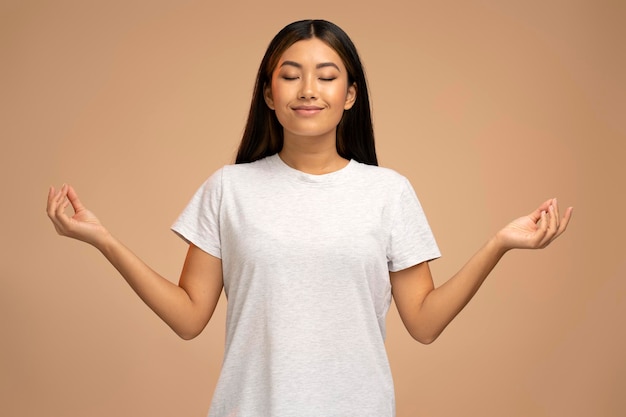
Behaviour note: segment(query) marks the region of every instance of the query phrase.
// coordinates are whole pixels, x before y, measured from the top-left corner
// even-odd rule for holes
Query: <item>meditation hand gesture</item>
[[[47,203],[47,213],[59,235],[74,238],[96,246],[104,238],[110,234],[107,231],[93,213],[86,209],[80,201],[73,187],[64,184],[57,192],[52,186],[49,191]],[[71,204],[74,211],[74,215],[70,217],[64,210]]]
[[[526,216],[521,217],[511,222],[497,233],[496,237],[505,250],[518,248],[523,249],[533,249],[544,248],[564,232],[570,220],[574,208],[570,207],[566,210],[564,217],[560,218],[558,206],[556,199],[550,199],[545,202],[533,212]]]

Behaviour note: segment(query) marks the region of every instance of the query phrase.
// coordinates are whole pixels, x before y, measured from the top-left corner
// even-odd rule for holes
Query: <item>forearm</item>
[[[471,257],[467,263],[453,276],[442,285],[428,293],[424,299],[418,314],[420,318],[418,327],[420,332],[425,334],[424,338],[428,343],[437,338],[446,327],[467,304],[471,300],[492,270],[506,252],[502,245],[498,242],[497,238],[493,237]]]
[[[94,245],[118,271],[142,300],[181,337],[188,339],[187,335],[193,334],[197,331],[192,328],[194,324],[193,303],[186,291],[157,273],[146,264],[129,249],[114,237],[110,236]]]
[[[489,274],[507,251],[516,248],[535,249],[544,248],[565,231],[572,215],[572,207],[567,209],[564,216],[560,218],[556,199],[549,199],[531,213],[515,220],[502,229],[479,250],[456,274],[440,287],[435,289],[429,267],[427,262],[390,274],[394,299],[400,315],[409,333],[417,340],[423,343],[429,343],[435,340],[445,328],[473,297]]]

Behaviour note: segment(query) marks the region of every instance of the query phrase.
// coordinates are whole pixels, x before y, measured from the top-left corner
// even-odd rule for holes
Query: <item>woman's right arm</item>
[[[144,302],[182,338],[188,340],[198,335],[210,320],[219,299],[223,286],[221,260],[205,252],[191,244],[188,251],[178,285],[171,282],[154,271],[103,227],[95,215],[85,208],[72,187],[65,184],[58,192],[51,186],[48,197],[47,212],[58,234],[80,240],[96,247],[120,273]],[[65,209],[71,204],[75,214],[71,217],[66,214]]]

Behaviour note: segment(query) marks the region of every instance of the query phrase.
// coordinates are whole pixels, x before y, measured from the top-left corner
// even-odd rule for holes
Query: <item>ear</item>
[[[272,97],[271,84],[266,84],[264,87],[264,99],[267,105],[271,110],[275,110],[273,99]]]
[[[348,87],[345,104],[344,106],[344,110],[348,110],[352,108],[355,103],[356,99],[357,91],[356,83],[353,83],[352,85]]]

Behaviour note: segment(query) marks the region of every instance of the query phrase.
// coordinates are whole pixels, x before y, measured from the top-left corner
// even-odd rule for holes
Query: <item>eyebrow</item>
[[[339,67],[335,63],[331,62],[325,62],[317,64],[315,68],[318,69],[326,67],[333,67],[340,71],[341,71]],[[284,61],[280,66],[280,67],[287,66],[292,66],[300,69],[303,67],[302,64],[298,63],[294,61]]]

